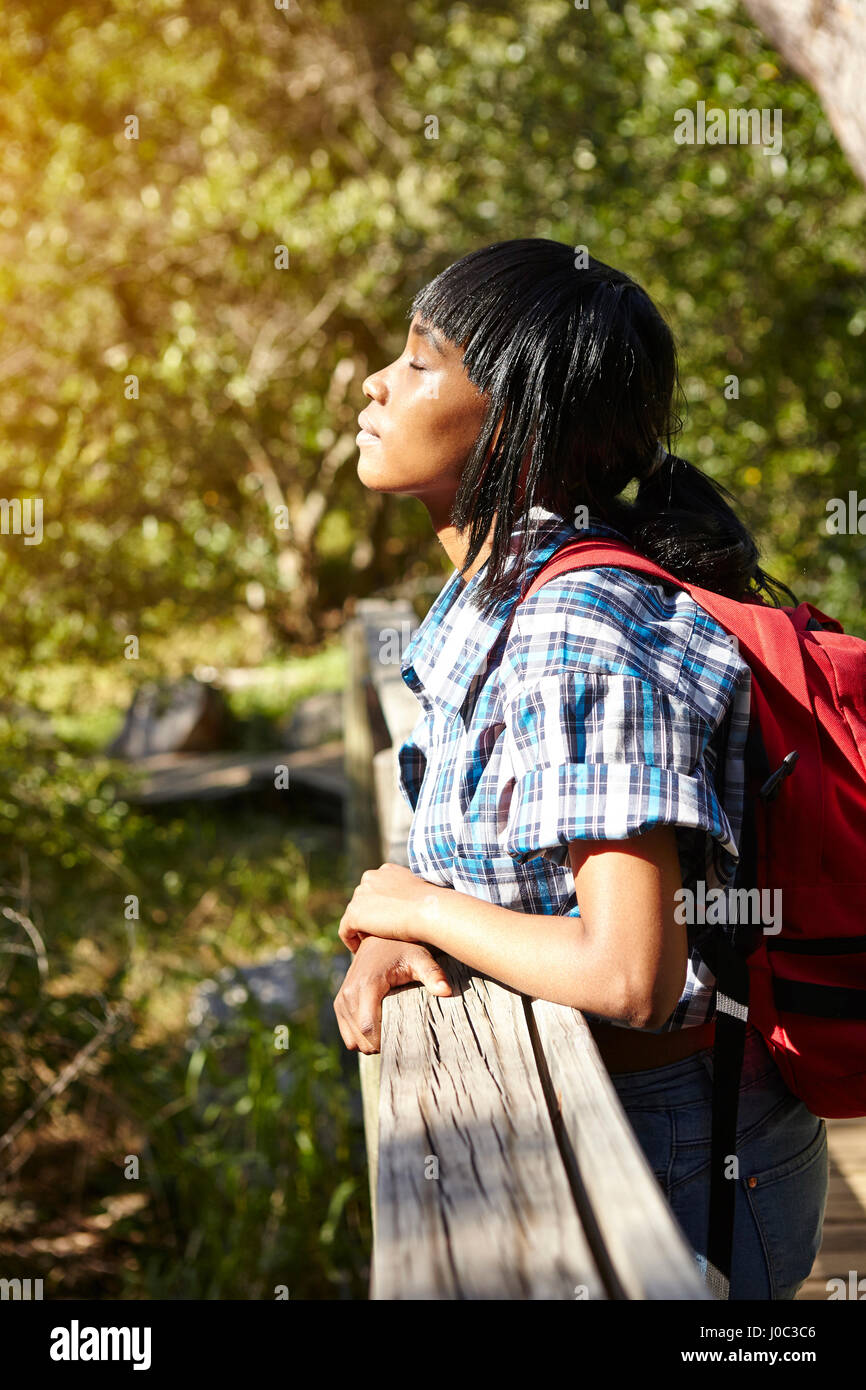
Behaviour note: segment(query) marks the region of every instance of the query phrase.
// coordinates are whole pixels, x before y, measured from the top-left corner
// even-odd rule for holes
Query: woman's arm
[[[645,1028],[655,1029],[667,1020],[681,995],[687,968],[687,929],[674,921],[675,892],[683,886],[675,835],[672,826],[656,826],[635,838],[619,841],[573,841],[568,845],[581,917],[516,912],[461,892],[428,883],[400,866],[387,864],[364,875],[340,924],[340,936],[352,950],[365,934],[424,942],[524,993]]]

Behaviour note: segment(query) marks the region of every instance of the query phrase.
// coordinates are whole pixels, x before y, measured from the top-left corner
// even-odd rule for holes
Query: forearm
[[[633,996],[629,992],[622,968],[611,960],[610,951],[594,939],[581,918],[513,911],[452,889],[437,887],[425,900],[420,915],[413,920],[413,936],[501,982],[531,996],[563,1004],[592,1013],[646,1026],[634,1018]]]

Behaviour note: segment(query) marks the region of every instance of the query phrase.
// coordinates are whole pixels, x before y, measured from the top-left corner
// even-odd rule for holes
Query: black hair
[[[442,271],[416,294],[407,317],[416,315],[463,350],[463,364],[470,380],[490,397],[488,411],[463,471],[450,516],[460,533],[469,530],[464,572],[474,561],[495,522],[489,559],[476,591],[479,608],[493,607],[512,593],[515,571],[506,574],[514,531],[533,505],[543,505],[569,518],[584,504],[590,516],[618,529],[638,551],[683,580],[734,598],[781,603],[781,592],[796,604],[792,591],[759,568],[757,543],[729,505],[736,501],[727,489],[671,450],[671,440],[683,425],[674,408],[674,391],[680,391],[674,335],[646,291],[628,275],[592,258],[585,250],[543,238],[505,240],[471,252]],[[525,525],[514,564],[519,575],[534,538]],[[632,502],[620,495],[633,478],[640,482]],[[530,455],[524,488],[518,493],[522,461]]]

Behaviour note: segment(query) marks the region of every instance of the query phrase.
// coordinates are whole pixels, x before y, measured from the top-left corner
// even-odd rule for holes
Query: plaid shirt
[[[518,607],[518,591],[487,620],[472,603],[484,565],[465,583],[455,568],[403,652],[400,673],[423,707],[418,722],[398,750],[401,790],[414,811],[407,847],[411,870],[428,880],[518,911],[540,914],[580,915],[567,846],[572,839],[618,840],[633,837],[656,824],[674,825],[684,886],[729,887],[736,879],[744,784],[744,748],[749,716],[751,674],[722,628],[685,593],[612,567],[586,570],[555,578]],[[668,1020],[658,1032],[700,1025],[714,1013],[714,977],[693,946],[702,926],[688,926],[690,955],[684,993]],[[570,520],[539,506],[528,514],[533,537],[525,585],[555,550],[576,536],[626,538],[597,520],[578,533]],[[519,527],[512,538],[511,560],[514,564]]]

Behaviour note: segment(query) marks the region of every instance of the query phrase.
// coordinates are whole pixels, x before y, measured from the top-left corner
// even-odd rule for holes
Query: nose
[[[382,373],[373,373],[366,378],[362,384],[362,392],[370,399],[382,404],[386,396],[386,385]]]

